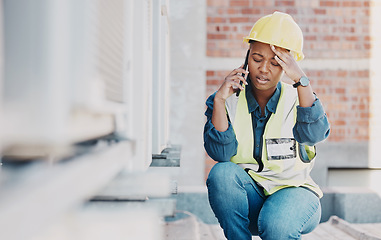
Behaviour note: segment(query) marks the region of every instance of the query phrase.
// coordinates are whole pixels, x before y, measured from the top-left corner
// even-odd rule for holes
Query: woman
[[[209,156],[218,162],[209,173],[207,184],[210,204],[227,238],[240,240],[251,239],[252,235],[258,235],[263,239],[300,239],[301,235],[312,231],[319,223],[321,214],[320,199],[323,193],[309,175],[315,160],[315,145],[328,137],[330,130],[328,120],[320,101],[314,94],[308,78],[296,62],[305,58],[302,52],[303,42],[302,32],[289,14],[275,12],[270,15],[264,16],[255,23],[249,35],[244,40],[250,44],[247,57],[248,72],[244,65],[232,71],[225,79],[218,91],[209,97],[206,103],[208,107],[206,112],[207,120],[204,131],[204,145]],[[294,83],[290,85],[280,81],[284,72]],[[244,75],[249,76],[245,80]]]

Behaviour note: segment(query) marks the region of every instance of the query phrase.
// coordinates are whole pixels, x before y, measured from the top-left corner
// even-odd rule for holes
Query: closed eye
[[[271,65],[275,66],[276,67],[280,66],[275,60],[275,58],[272,62],[271,60]],[[254,61],[258,63],[262,62],[262,59],[259,59],[253,58]]]
[[[280,66],[276,61],[272,61],[271,63],[272,65],[277,67]]]
[[[253,60],[258,63],[262,62],[263,60],[263,55],[257,53],[253,53]],[[270,63],[275,67],[279,67],[280,66],[276,61],[274,58],[272,58]]]

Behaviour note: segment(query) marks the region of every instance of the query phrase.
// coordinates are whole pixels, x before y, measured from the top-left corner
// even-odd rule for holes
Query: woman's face
[[[251,82],[256,90],[275,90],[277,84],[280,80],[283,74],[283,70],[281,66],[277,62],[274,58],[275,54],[271,49],[269,44],[258,42],[254,42],[250,44],[250,53],[248,61],[248,66]]]

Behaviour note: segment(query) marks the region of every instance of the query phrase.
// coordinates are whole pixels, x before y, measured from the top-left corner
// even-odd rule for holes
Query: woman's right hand
[[[245,85],[248,85],[246,79],[241,75],[244,74],[247,76],[249,72],[243,69],[243,65],[242,65],[238,68],[233,70],[225,79],[223,83],[220,87],[215,96],[215,100],[219,100],[224,101],[234,93],[238,90],[236,89],[244,90],[244,87],[240,85],[241,80]]]

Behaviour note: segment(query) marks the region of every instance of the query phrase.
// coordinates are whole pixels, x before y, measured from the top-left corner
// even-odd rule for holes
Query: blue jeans
[[[311,232],[319,223],[321,215],[320,199],[313,192],[301,187],[291,187],[280,190],[269,196],[265,196],[262,189],[256,183],[243,169],[234,163],[230,162],[222,162],[216,164],[210,172],[207,181],[208,193],[210,205],[222,228],[227,239],[232,240],[251,240],[253,235],[258,235],[263,239],[267,240],[272,239],[276,240],[289,239],[301,239],[301,235]]]

